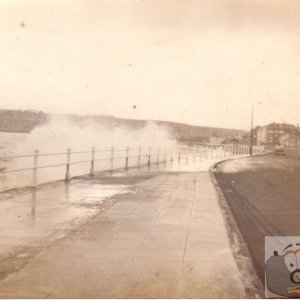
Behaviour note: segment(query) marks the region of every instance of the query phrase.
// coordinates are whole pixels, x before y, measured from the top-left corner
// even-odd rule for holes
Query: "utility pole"
[[[251,116],[251,124],[250,139],[250,155],[252,158],[253,154],[253,115],[254,103],[252,103]]]

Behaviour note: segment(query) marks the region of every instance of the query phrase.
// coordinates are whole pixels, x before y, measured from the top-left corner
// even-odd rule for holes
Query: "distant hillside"
[[[151,121],[166,128],[170,133],[172,137],[179,141],[209,142],[209,137],[222,137],[225,142],[240,142],[248,138],[246,132],[242,130],[218,128],[198,126],[195,126],[179,123],[163,121]],[[25,110],[0,110],[0,132],[13,132],[28,133],[37,126],[46,122],[51,116],[39,111]],[[98,115],[91,116],[70,114],[65,116],[71,121],[77,124],[88,121],[94,121],[110,128],[120,127],[120,126],[131,129],[136,129],[143,128],[148,121],[144,120],[121,119],[112,116]]]
[[[224,138],[224,141],[229,142],[236,142],[243,139],[247,137],[247,133],[243,130],[220,128],[200,126],[196,126],[185,124],[170,122],[161,121],[159,123],[169,128],[173,135],[177,140],[184,141],[204,142],[208,142],[210,137],[220,137]]]
[[[24,133],[28,133],[32,130],[38,125],[44,123],[47,119],[46,113],[36,111],[28,110],[25,111],[21,110],[0,110],[0,132],[9,132]]]

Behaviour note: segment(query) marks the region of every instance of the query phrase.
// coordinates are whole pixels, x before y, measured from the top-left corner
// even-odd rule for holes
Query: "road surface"
[[[300,235],[300,152],[294,150],[286,151],[286,156],[275,156],[274,154],[249,158],[245,158],[232,161],[228,161],[219,165],[215,171],[216,178],[223,192],[247,246],[260,279],[264,283],[264,237],[275,235],[283,236]]]

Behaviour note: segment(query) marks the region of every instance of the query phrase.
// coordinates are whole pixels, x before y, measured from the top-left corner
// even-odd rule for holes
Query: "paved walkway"
[[[246,297],[245,288],[232,253],[214,186],[211,182],[208,172],[191,173],[162,172],[133,184],[136,192],[119,195],[115,197],[116,202],[72,231],[65,237],[57,241],[41,246],[40,252],[34,255],[16,272],[11,273],[0,282],[0,297],[13,298],[31,298],[35,297],[66,298],[203,298]]]

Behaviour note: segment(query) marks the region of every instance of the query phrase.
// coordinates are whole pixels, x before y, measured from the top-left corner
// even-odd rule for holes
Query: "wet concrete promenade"
[[[68,186],[62,183],[44,188],[35,195],[11,195],[11,202],[6,198],[0,200],[3,219],[1,223],[1,250],[0,298],[174,298],[247,297],[245,282],[241,276],[234,258],[226,230],[222,213],[218,203],[218,197],[208,171],[200,168],[201,172],[169,172],[165,171],[135,172],[113,177],[97,177],[92,180],[74,181]],[[29,206],[25,211],[24,200]],[[18,202],[20,209],[15,211]]]

